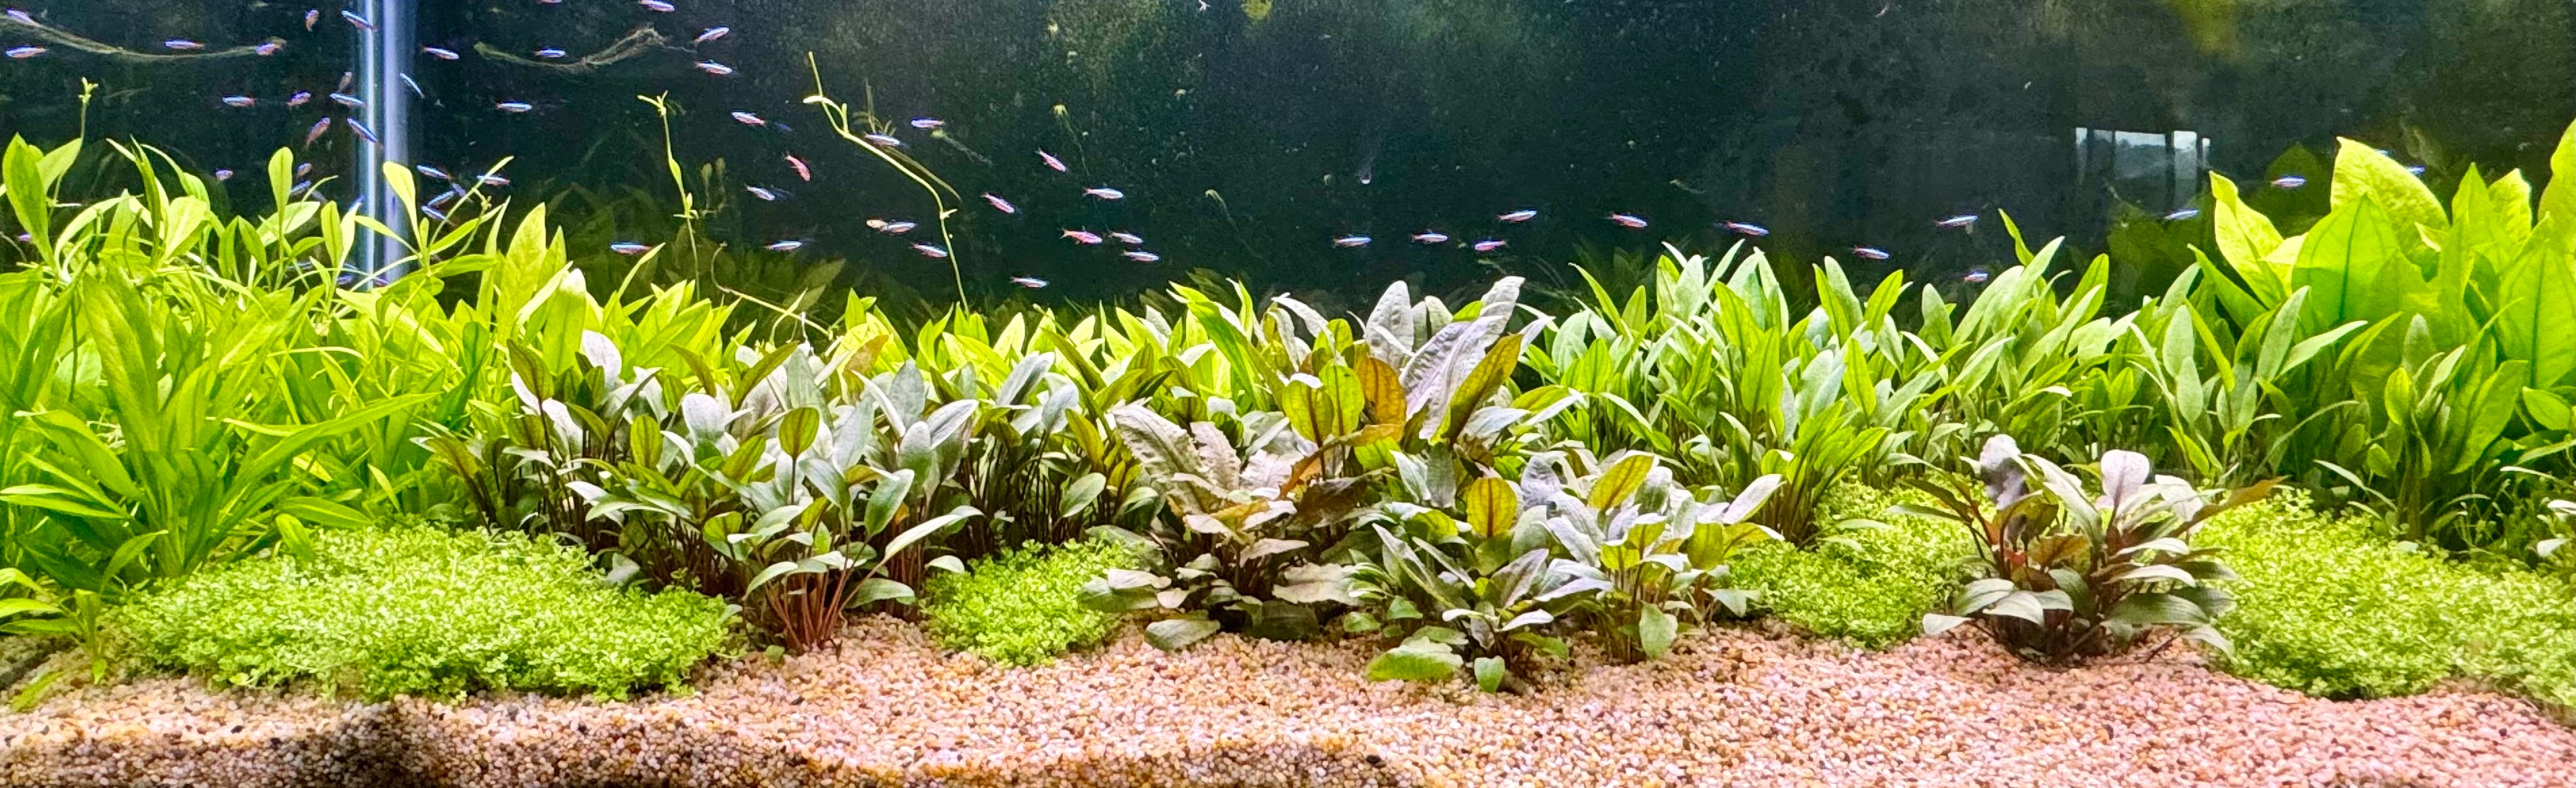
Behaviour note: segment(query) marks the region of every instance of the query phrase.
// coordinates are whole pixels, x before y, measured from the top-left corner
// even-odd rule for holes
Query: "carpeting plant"
[[[224,685],[266,685],[310,681],[375,700],[398,695],[454,696],[476,690],[516,690],[622,698],[639,688],[679,685],[695,665],[728,646],[733,616],[722,601],[677,589],[651,594],[610,585],[592,569],[584,552],[532,537],[418,528],[325,532],[310,559],[282,555],[211,568],[145,593],[113,616],[136,658],[148,666],[182,669]]]
[[[1016,665],[1038,665],[1071,650],[1098,644],[1115,631],[1119,616],[1083,607],[1078,594],[1083,584],[1114,569],[1132,569],[1137,557],[1125,546],[1099,538],[1050,546],[1031,543],[973,562],[965,572],[939,572],[928,581],[923,609],[925,625],[943,647],[970,652],[998,662]]]
[[[1759,614],[1787,623],[1808,636],[1839,639],[1868,649],[1890,648],[1919,634],[1922,615],[1940,608],[1967,577],[1968,565],[1979,556],[1975,546],[1955,524],[1918,517],[1884,516],[1899,495],[1847,484],[1828,495],[1829,515],[1819,515],[1831,521],[1884,518],[1884,527],[1846,528],[1806,550],[1784,542],[1761,543],[1737,555],[1732,566],[1734,581],[1749,592]]]
[[[2576,703],[2576,613],[2560,580],[2499,561],[2481,564],[2450,561],[2379,535],[2371,517],[2332,517],[2312,511],[2296,496],[2217,518],[2204,529],[2202,542],[2225,549],[2242,579],[2231,585],[2240,606],[2217,626],[2236,646],[2223,665],[2229,671],[2267,683],[2334,698],[2395,696],[2422,692],[2455,677],[2516,690],[2564,709]]]

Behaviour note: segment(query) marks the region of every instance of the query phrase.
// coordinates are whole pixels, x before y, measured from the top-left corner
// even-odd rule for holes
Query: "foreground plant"
[[[1969,527],[1983,549],[1986,576],[1965,584],[1951,614],[1926,614],[1923,627],[1927,636],[1972,623],[2020,658],[2058,666],[2123,650],[2149,628],[2177,627],[2176,636],[2225,651],[2229,643],[2212,624],[2234,606],[2232,596],[2211,583],[2236,579],[2211,550],[2192,548],[2190,538],[2205,520],[2231,508],[2266,497],[2275,483],[2269,480],[2244,488],[2213,505],[2184,480],[2169,476],[2151,477],[2145,456],[2122,450],[2107,451],[2099,462],[2100,495],[2089,492],[2081,480],[2047,459],[2021,453],[2011,437],[1999,434],[1988,441],[1974,469],[1983,480],[1982,496],[1975,483],[1953,478],[1949,483],[1917,480],[1913,484],[1939,501],[1940,509],[1900,505],[1902,512],[1953,519]]]

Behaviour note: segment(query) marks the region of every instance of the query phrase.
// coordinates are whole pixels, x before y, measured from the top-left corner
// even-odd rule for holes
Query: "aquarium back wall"
[[[672,145],[712,235],[742,247],[802,241],[784,254],[810,265],[847,257],[843,276],[945,293],[952,259],[977,298],[1027,291],[1040,298],[1117,298],[1203,268],[1347,303],[1398,277],[1444,291],[1507,270],[1563,287],[1580,250],[1649,250],[1665,239],[1702,248],[1765,229],[1764,249],[1804,259],[1833,254],[1866,278],[1895,270],[1950,279],[2009,255],[1997,208],[2039,236],[2065,235],[2085,251],[2163,242],[2114,232],[2191,208],[2204,169],[2256,185],[2300,166],[2294,147],[2325,151],[2336,134],[2372,140],[2443,181],[2466,168],[2540,170],[2552,129],[2576,112],[2576,15],[2564,0],[2213,0],[1630,2],[1503,0],[958,0],[952,1],[672,0],[669,12],[626,0],[418,2],[419,43],[459,57],[415,56],[418,151],[441,172],[477,172],[508,156],[511,194],[578,214],[614,215],[598,233],[661,239],[678,204],[651,95],[670,99]],[[315,122],[351,111],[322,98],[354,64],[359,30],[333,8],[274,3],[21,0],[31,19],[125,51],[97,52],[36,40],[0,22],[6,46],[50,44],[44,55],[0,62],[0,130],[51,140],[79,133],[81,78],[97,81],[88,133],[161,143],[194,167],[250,172],[276,146],[300,146]],[[874,115],[907,154],[954,188],[948,238],[937,239],[938,207],[920,185],[829,127],[813,104],[818,72],[824,93]],[[335,128],[308,149],[341,198],[359,139]],[[189,57],[275,37],[286,45],[271,56]],[[2256,197],[2324,204],[2323,188]],[[867,220],[920,223],[911,234],[884,233]]]

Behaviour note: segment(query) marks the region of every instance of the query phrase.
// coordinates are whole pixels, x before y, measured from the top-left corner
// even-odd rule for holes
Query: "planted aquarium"
[[[36,785],[2266,785],[2556,785],[2576,779],[2576,7],[2561,0],[1573,0],[477,0],[10,0],[0,30],[0,687],[0,783]]]

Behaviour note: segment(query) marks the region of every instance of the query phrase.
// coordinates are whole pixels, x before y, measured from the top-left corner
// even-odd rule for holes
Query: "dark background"
[[[897,123],[920,114],[946,119],[951,143],[902,127],[912,153],[967,196],[952,225],[970,294],[1012,294],[1011,275],[1048,278],[1047,299],[1119,299],[1200,267],[1349,306],[1397,277],[1443,292],[1510,270],[1562,287],[1579,250],[1717,249],[1723,218],[1770,226],[1764,249],[1800,261],[1832,253],[1865,281],[1895,267],[1935,279],[2011,257],[1994,209],[2009,209],[2028,233],[2099,252],[2128,224],[2187,243],[2194,225],[2155,226],[2154,216],[2193,203],[2164,177],[2119,177],[2099,155],[2078,166],[2076,128],[2207,137],[2213,169],[2248,184],[2299,167],[2294,146],[2329,155],[2336,135],[2360,137],[2421,165],[2442,195],[2468,163],[2542,178],[2554,137],[2576,114],[2576,5],[2562,0],[1251,0],[745,0],[676,0],[678,13],[652,13],[627,0],[422,0],[422,42],[466,52],[461,63],[420,58],[413,73],[429,95],[418,143],[436,165],[462,173],[512,155],[513,193],[642,237],[675,207],[653,110],[635,97],[667,93],[685,112],[673,122],[684,166],[723,165],[710,234],[744,246],[799,237],[802,261],[849,260],[843,276],[947,292],[948,269],[861,225],[867,217],[933,219],[923,191],[829,131],[810,105],[812,52],[830,94]],[[258,162],[333,108],[320,99],[352,59],[352,31],[329,6],[316,33],[302,31],[303,4],[121,0],[16,0],[48,23],[145,52],[176,35],[227,47],[279,35],[291,43],[277,58],[144,62],[66,51],[0,65],[0,131],[50,143],[77,133],[79,78],[105,83],[89,118],[91,136],[142,138],[201,168],[240,169],[233,192],[259,201]],[[545,45],[587,54],[649,24],[676,45],[582,75],[502,62],[471,51],[478,42],[523,55]],[[1141,265],[1058,237],[1064,227],[1138,232],[1165,262]],[[345,174],[354,140],[335,132],[312,150],[324,174]],[[1986,218],[1973,233],[1934,229],[1933,219],[1976,210]],[[2284,208],[2324,200],[2323,172],[2306,193],[2260,195]],[[1019,203],[1020,216],[999,215],[974,196],[988,190]],[[816,182],[798,182],[780,156],[791,152],[814,164]],[[1529,225],[1501,226],[1493,215],[1524,206],[1543,212]],[[1633,232],[1604,220],[1612,210],[1645,216],[1654,226]],[[1095,184],[1124,189],[1127,200],[1105,204],[1077,194]],[[1459,239],[1434,248],[1404,241],[1429,226]],[[793,128],[748,128],[726,117],[740,109]],[[702,47],[686,44],[702,28],[723,24],[733,35]],[[278,103],[295,88],[315,91],[316,103],[291,112]],[[788,190],[777,204],[749,200],[744,183]],[[216,99],[240,91],[261,96],[260,108],[229,109]],[[1888,263],[1852,261],[1855,243],[1891,250]],[[1458,244],[1492,235],[1511,245],[1479,256]],[[596,256],[609,238],[576,232],[577,253]],[[727,79],[694,71],[698,58],[738,67]],[[1069,176],[1040,167],[1038,148],[1073,165]],[[1345,232],[1375,236],[1366,249],[1332,248]],[[491,110],[502,99],[538,104],[528,116]]]

